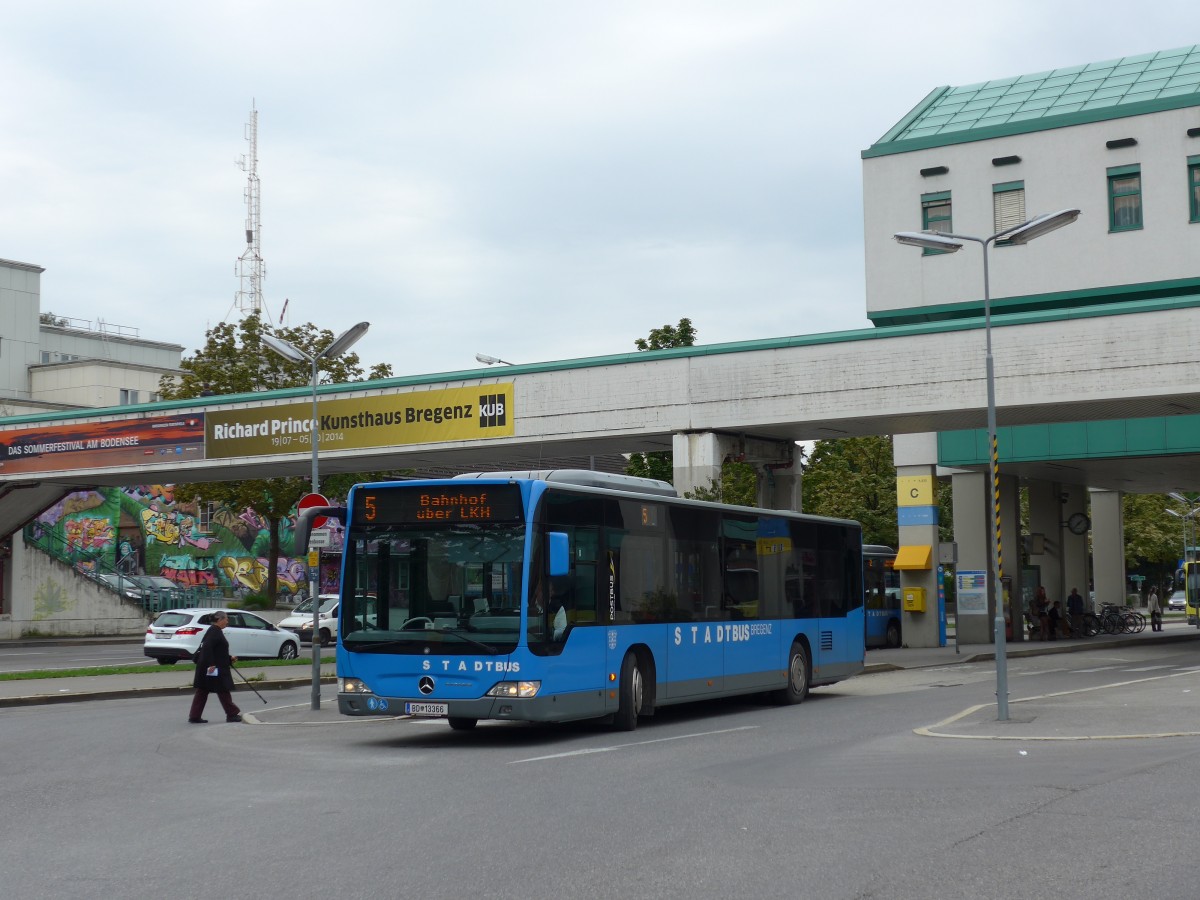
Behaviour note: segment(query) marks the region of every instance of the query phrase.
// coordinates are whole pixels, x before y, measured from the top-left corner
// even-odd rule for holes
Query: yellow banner
[[[513,436],[514,432],[513,411],[514,385],[507,383],[318,402],[319,447],[321,451],[380,447]],[[278,406],[208,412],[205,417],[205,457],[209,459],[311,452],[312,405],[310,401]]]
[[[932,476],[921,475],[923,476],[903,476],[897,477],[897,500],[898,506],[931,506],[935,504]]]

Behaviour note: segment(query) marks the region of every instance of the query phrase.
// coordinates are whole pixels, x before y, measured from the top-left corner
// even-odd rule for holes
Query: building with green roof
[[[1200,238],[1200,44],[1186,47],[954,87],[938,87],[863,152],[867,309],[871,321],[881,325],[978,315],[982,297],[981,263],[976,253],[938,254],[900,246],[891,239],[896,231],[935,230],[987,237],[1041,213],[1079,207],[1080,220],[1050,241],[1010,247],[997,246],[990,261],[993,310],[997,314],[1165,296],[1200,297],[1197,243]]]

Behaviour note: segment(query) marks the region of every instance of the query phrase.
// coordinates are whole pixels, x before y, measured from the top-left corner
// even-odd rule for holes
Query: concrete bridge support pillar
[[[976,574],[975,579],[987,585],[986,597],[978,603],[968,603],[966,597],[960,595],[956,615],[956,631],[958,644],[985,644],[993,641],[994,602],[995,592],[992,582],[992,569],[990,559],[992,501],[989,478],[987,472],[956,472],[952,477],[952,497],[955,541],[957,545],[957,558],[956,577],[970,573],[983,573],[981,577]]]
[[[1074,587],[1086,598],[1089,584],[1088,545],[1086,514],[1086,492],[1085,487],[1031,479],[1027,484],[1029,500],[1030,532],[1029,565],[1039,567],[1040,581],[1051,601],[1060,600],[1065,611],[1067,596]]]
[[[895,435],[893,439],[893,459],[896,467],[899,544],[901,548],[930,548],[923,568],[901,568],[902,556],[897,558],[901,589],[918,588],[925,592],[925,612],[901,611],[901,627],[904,646],[912,648],[944,646],[939,603],[938,562],[939,529],[937,499],[936,434],[921,434]]]
[[[1126,579],[1123,531],[1122,496],[1120,492],[1090,489],[1090,499],[1092,524],[1093,566],[1096,605],[1106,602],[1125,605]]]
[[[1077,588],[1085,600],[1085,609],[1090,587],[1089,531],[1086,526],[1088,491],[1083,485],[1060,485],[1061,510],[1063,527],[1061,528],[1062,542],[1063,589],[1068,595],[1072,588]],[[1067,525],[1075,521],[1077,533]]]
[[[709,488],[720,479],[722,462],[728,457],[740,455],[740,441],[737,436],[710,432],[678,433],[673,435],[673,483],[680,497],[698,488]]]
[[[799,465],[800,453],[793,443],[771,441],[713,432],[678,433],[673,436],[674,485],[681,496],[698,488],[709,489],[720,480],[722,464],[727,460],[749,463],[758,473],[758,506],[767,509],[801,510],[801,471]]]
[[[1005,609],[1005,621],[1011,625],[1011,635],[1008,640],[1019,641],[1023,639],[1023,600],[1024,586],[1022,576],[1022,544],[1020,514],[1020,482],[1017,477],[1000,474],[1001,560],[1001,575],[1004,582],[1003,593]],[[993,603],[992,608],[993,623],[995,614]],[[994,588],[989,596],[994,598]],[[993,629],[992,637],[994,643],[995,637]]]
[[[1060,601],[1060,609],[1065,612],[1066,605],[1065,601],[1069,588],[1064,589],[1063,552],[1062,536],[1065,519],[1062,511],[1064,507],[1060,485],[1056,482],[1032,479],[1026,482],[1029,507],[1028,567],[1037,569],[1038,582],[1045,588],[1048,599],[1052,602],[1056,600]],[[1029,595],[1037,585],[1025,585],[1025,594]],[[1029,597],[1023,597],[1023,604]]]
[[[794,445],[781,445],[779,450],[792,452],[790,460],[781,457],[778,461],[761,464],[765,473],[760,482],[760,504],[763,508],[803,512],[801,456],[799,448]]]
[[[957,575],[970,572],[985,573],[987,586],[986,611],[968,606],[960,596],[956,618],[958,644],[995,642],[996,592],[991,561],[993,501],[988,472],[960,472],[952,476],[955,541],[958,546]],[[1011,624],[1012,640],[1022,640],[1021,565],[1019,514],[1019,482],[1017,478],[1000,474],[1000,516],[1001,570],[1006,621]]]

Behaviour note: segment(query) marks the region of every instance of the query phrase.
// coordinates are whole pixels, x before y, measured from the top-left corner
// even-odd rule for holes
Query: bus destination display
[[[426,487],[388,487],[375,490],[360,490],[355,493],[354,524],[446,524],[499,522],[506,523],[519,523],[523,521],[523,507],[519,488],[514,485],[473,485],[469,487],[448,486]]]

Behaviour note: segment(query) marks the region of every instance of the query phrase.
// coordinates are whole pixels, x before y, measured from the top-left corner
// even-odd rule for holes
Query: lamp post
[[[980,244],[983,252],[983,279],[986,353],[987,419],[989,446],[989,472],[993,502],[991,521],[991,567],[995,604],[994,637],[996,665],[998,721],[1008,720],[1007,662],[1002,579],[1001,535],[999,522],[1000,501],[993,355],[992,351],[988,249],[1000,238],[1008,244],[1022,245],[1047,233],[1074,222],[1080,214],[1080,209],[1066,209],[1037,216],[1019,225],[985,238],[949,233],[925,232],[899,232],[893,238],[901,244],[946,252],[956,252],[968,241]]]
[[[1164,510],[1171,515],[1180,518],[1181,522],[1182,553],[1181,560],[1185,568],[1188,561],[1188,543],[1187,539],[1188,521],[1192,519],[1200,507],[1187,513],[1183,513],[1170,509]]]
[[[1172,509],[1166,510],[1166,515],[1174,516],[1180,520],[1180,535],[1183,542],[1183,556],[1180,557],[1180,565],[1183,571],[1183,580],[1184,586],[1187,584],[1188,570],[1188,520],[1193,517],[1200,508],[1196,508],[1189,512],[1178,512]],[[1188,588],[1184,587],[1184,594]]]
[[[1185,565],[1188,561],[1188,547],[1187,534],[1188,520],[1193,520],[1192,524],[1193,532],[1195,527],[1194,518],[1200,511],[1200,501],[1191,499],[1177,492],[1170,492],[1167,496],[1190,509],[1187,513],[1181,513],[1177,511],[1168,509],[1166,512],[1181,519],[1181,525],[1183,529],[1183,552],[1182,559]],[[1195,538],[1191,544],[1195,544]]]
[[[345,353],[369,328],[369,322],[360,322],[344,332],[319,353],[311,355],[299,349],[287,341],[269,334],[260,335],[262,342],[279,355],[293,362],[307,362],[311,364],[312,412],[310,423],[311,465],[311,491],[315,494],[319,493],[319,465],[318,461],[319,429],[317,388],[318,384],[318,365],[321,360],[335,358]],[[317,711],[320,707],[320,667],[319,612],[320,604],[317,567],[309,566],[310,595],[313,605],[312,668],[311,708]]]
[[[515,364],[499,358],[476,352],[475,357],[477,361],[483,364],[488,365],[500,364],[505,365],[513,365]]]

